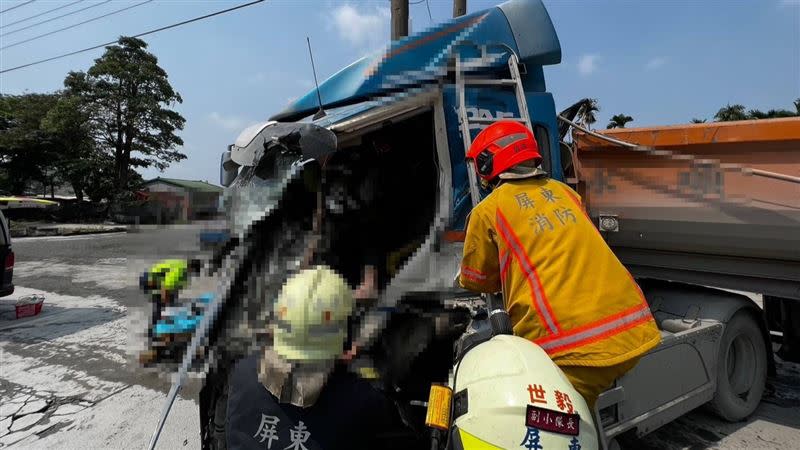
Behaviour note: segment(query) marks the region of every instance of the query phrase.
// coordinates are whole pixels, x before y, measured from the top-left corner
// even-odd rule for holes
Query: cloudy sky
[[[544,0],[562,42],[563,63],[546,68],[547,83],[559,109],[587,96],[600,99],[599,125],[618,112],[633,116],[638,126],[689,122],[692,117],[709,118],[725,103],[741,103],[752,109],[791,108],[793,99],[800,97],[800,0],[656,0],[640,1]],[[167,169],[161,176],[217,181],[219,154],[248,125],[262,121],[314,86],[305,39],[310,36],[320,81],[361,56],[385,46],[389,38],[389,0],[269,0],[252,7],[146,37],[147,41],[185,101],[177,108],[188,120],[182,135],[188,159]],[[26,1],[0,0],[0,48],[0,68],[10,67],[107,42],[122,34],[135,34],[240,4],[247,1],[156,0],[133,7],[144,0],[84,0],[66,7],[77,0],[41,0],[3,12]],[[103,50],[94,51],[0,75],[0,93],[9,94],[58,90],[68,70],[86,70]],[[452,12],[451,0],[432,0],[410,5],[412,32],[448,19]],[[17,45],[13,44],[127,7],[133,8],[73,28]],[[498,0],[468,0],[469,13],[497,5]],[[89,9],[17,32],[21,28],[87,7]],[[15,25],[18,21],[60,6],[65,8]],[[154,169],[143,172],[147,178],[159,175]]]

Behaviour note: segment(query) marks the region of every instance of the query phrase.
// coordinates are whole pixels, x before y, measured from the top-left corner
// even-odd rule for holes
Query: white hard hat
[[[598,448],[598,441],[590,409],[563,373],[540,347],[523,338],[509,335],[498,335],[466,352],[456,367],[450,384],[453,388],[453,434],[454,448],[468,449],[551,448],[591,450]]]
[[[299,272],[286,282],[278,298],[275,309],[276,315],[274,337],[274,351],[289,361],[318,361],[332,359],[342,354],[347,331],[348,319],[354,308],[354,300],[349,286],[342,276],[326,266],[319,266]]]

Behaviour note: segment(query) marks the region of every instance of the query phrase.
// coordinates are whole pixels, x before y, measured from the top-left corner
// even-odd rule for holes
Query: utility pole
[[[391,0],[391,39],[394,40],[400,39],[408,35],[409,13],[409,4],[408,0]]]
[[[466,0],[454,0],[453,5],[453,18],[459,17],[465,15],[466,13]]]

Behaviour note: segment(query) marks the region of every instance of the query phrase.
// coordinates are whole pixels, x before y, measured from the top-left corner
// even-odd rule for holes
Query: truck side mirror
[[[238,175],[239,164],[232,160],[230,146],[229,149],[222,153],[220,165],[220,184],[226,187],[230,186]]]

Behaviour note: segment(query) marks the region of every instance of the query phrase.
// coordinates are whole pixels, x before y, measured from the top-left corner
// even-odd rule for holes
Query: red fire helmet
[[[477,135],[467,153],[467,159],[474,159],[477,174],[485,180],[490,181],[494,179],[501,173],[518,164],[534,159],[538,163],[541,159],[537,143],[531,131],[524,125],[515,121],[505,120],[491,124]]]

